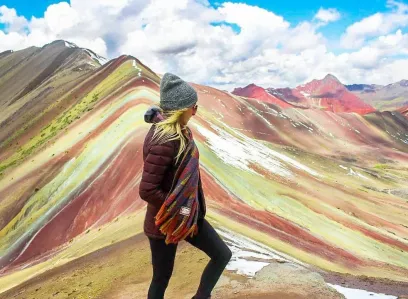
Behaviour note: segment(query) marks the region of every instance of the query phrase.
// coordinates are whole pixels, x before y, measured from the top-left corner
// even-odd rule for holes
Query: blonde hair
[[[152,141],[162,144],[171,141],[176,140],[180,140],[180,145],[178,153],[176,157],[176,164],[180,157],[186,148],[187,146],[187,139],[183,133],[183,129],[184,129],[180,123],[180,119],[184,112],[188,110],[188,108],[178,110],[170,111],[162,111],[162,113],[165,117],[165,119],[155,124],[155,130],[152,139]]]

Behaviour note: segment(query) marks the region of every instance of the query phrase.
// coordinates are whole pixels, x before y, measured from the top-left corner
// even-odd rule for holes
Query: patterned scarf
[[[191,137],[184,152],[184,155],[177,169],[171,190],[169,194],[155,218],[155,224],[160,227],[160,231],[166,236],[165,244],[173,243],[177,243],[190,235],[192,237],[198,232],[197,219],[198,221],[199,202],[198,198],[199,194],[198,188],[199,178],[199,151],[194,141]]]

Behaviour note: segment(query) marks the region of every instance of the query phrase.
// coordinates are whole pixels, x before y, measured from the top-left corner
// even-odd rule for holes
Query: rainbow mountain
[[[319,272],[359,278],[363,277],[401,284],[408,283],[408,121],[405,110],[382,112],[370,108],[361,113],[296,106],[275,97],[273,101],[238,95],[206,86],[192,83],[199,96],[199,111],[189,124],[199,147],[203,185],[208,204],[208,218],[231,242],[234,233],[279,253],[293,262],[308,266]],[[143,120],[143,115],[149,106],[159,102],[160,76],[135,57],[124,55],[107,62],[93,52],[63,41],[57,41],[40,48],[34,47],[14,52],[0,53],[0,292],[10,297],[13,291],[67,264],[71,265],[85,256],[101,254],[114,248],[121,251],[128,240],[140,240],[146,203],[139,198],[138,187],[142,172],[142,144],[149,127]],[[112,279],[92,290],[95,299],[113,288],[116,282]],[[148,253],[139,248],[143,261],[147,268]],[[266,260],[258,257],[258,263]]]

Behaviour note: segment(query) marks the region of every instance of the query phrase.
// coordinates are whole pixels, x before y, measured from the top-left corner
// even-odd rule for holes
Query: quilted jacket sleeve
[[[168,193],[162,190],[161,186],[167,170],[172,166],[174,158],[177,153],[174,144],[170,142],[158,145],[151,145],[144,163],[142,178],[139,188],[139,194],[142,199],[158,208],[160,208]]]

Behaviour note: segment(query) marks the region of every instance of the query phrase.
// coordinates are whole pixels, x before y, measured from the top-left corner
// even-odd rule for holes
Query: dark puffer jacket
[[[179,141],[170,141],[163,144],[154,144],[151,142],[155,127],[153,124],[145,138],[143,149],[143,154],[144,164],[142,178],[139,188],[140,197],[148,203],[144,225],[144,232],[148,237],[157,238],[165,238],[156,225],[154,218],[161,207],[171,189],[174,177],[178,166],[175,162],[179,147]],[[204,218],[206,213],[206,205],[200,177],[199,184],[199,198],[200,202],[199,219]]]

